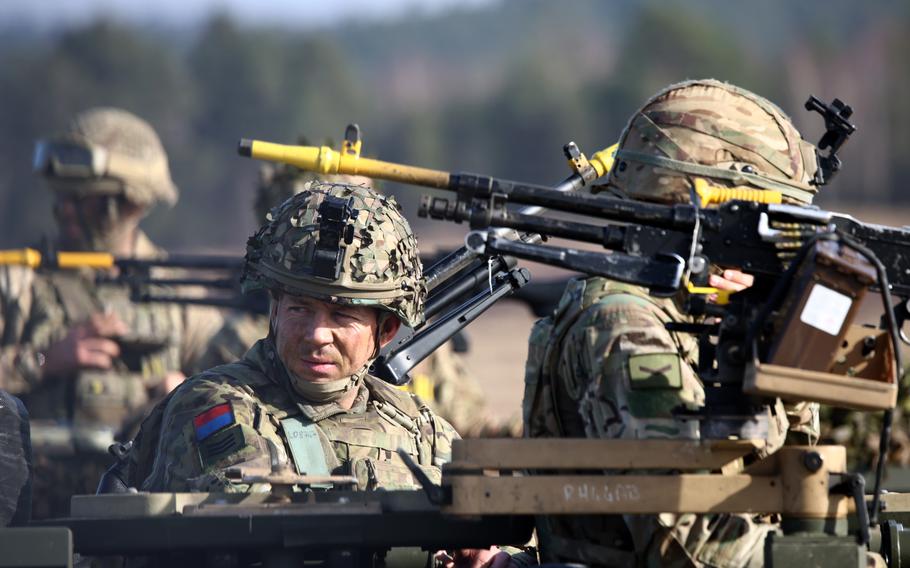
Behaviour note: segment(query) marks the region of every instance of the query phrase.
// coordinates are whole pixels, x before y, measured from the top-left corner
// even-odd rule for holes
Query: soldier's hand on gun
[[[52,344],[45,353],[44,370],[45,376],[67,375],[84,368],[111,369],[114,359],[120,355],[120,347],[114,339],[129,332],[127,326],[115,313],[94,313],[87,321],[72,327],[62,339]]]
[[[723,290],[741,291],[753,285],[754,281],[754,276],[734,269],[725,269],[721,275],[710,275],[710,285]]]
[[[442,566],[445,568],[507,568],[511,563],[511,555],[506,552],[501,551],[498,547],[494,546],[488,549],[464,549],[456,550],[451,556],[444,552],[437,553],[438,566]]]
[[[712,274],[709,278],[709,285],[717,289],[738,292],[750,287],[754,282],[754,276],[734,269],[725,269],[721,275]],[[716,301],[716,295],[711,295],[708,299],[712,302]]]

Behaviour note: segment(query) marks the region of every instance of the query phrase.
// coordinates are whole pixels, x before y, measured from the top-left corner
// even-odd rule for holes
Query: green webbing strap
[[[810,190],[801,188],[766,176],[696,164],[629,150],[617,150],[616,159],[622,159],[646,164],[667,169],[704,177],[725,179],[738,185],[749,184],[760,188],[779,191],[786,196],[807,204],[811,203],[815,192]]]
[[[639,129],[657,148],[667,156],[674,156],[688,162],[694,160],[686,151],[675,142],[669,134],[662,129],[647,115],[640,113],[633,120],[632,127]]]
[[[759,155],[772,165],[780,172],[785,174],[791,167],[789,159],[782,154],[770,148],[760,139],[744,131],[736,132],[737,141],[731,140],[725,136],[727,132],[717,127],[712,130],[708,128],[698,128],[691,126],[699,123],[701,115],[685,112],[650,111],[649,119],[659,121],[661,125],[693,129],[695,132],[722,140],[727,143],[747,148],[751,151]],[[670,157],[675,154],[665,153]]]
[[[330,475],[323,448],[316,425],[308,422],[304,423],[297,417],[289,417],[280,421],[290,448],[294,463],[299,474],[304,475]]]

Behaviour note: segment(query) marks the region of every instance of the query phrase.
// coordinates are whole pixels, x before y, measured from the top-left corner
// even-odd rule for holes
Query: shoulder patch
[[[196,439],[198,442],[202,442],[217,432],[235,423],[235,418],[233,409],[230,403],[222,403],[211,408],[195,416],[193,421]]]
[[[680,356],[676,353],[652,353],[648,354],[631,355],[628,359],[628,367],[631,389],[682,389],[682,381]]]
[[[218,467],[220,462],[231,455],[239,452],[247,445],[241,426],[238,424],[229,428],[221,430],[209,436],[198,445],[200,456],[204,470],[213,467]]]

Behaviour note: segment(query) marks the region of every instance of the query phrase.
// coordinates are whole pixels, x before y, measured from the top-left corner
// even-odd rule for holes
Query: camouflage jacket
[[[50,343],[61,336],[60,322],[64,319],[59,304],[55,301],[52,287],[32,269],[24,266],[6,265],[0,267],[0,388],[16,394],[26,393],[39,384],[42,377],[43,352]]]
[[[217,310],[206,307],[132,302],[127,288],[118,284],[97,284],[93,270],[34,270],[18,266],[2,266],[0,274],[0,385],[23,399],[33,419],[57,421],[90,427],[105,426],[120,430],[145,414],[157,388],[168,372],[181,371],[189,375],[197,370],[195,363],[207,341],[221,325],[222,318]],[[127,335],[117,338],[121,351],[111,371],[82,370],[73,376],[46,376],[41,367],[46,349],[55,341],[62,339],[71,327],[86,320],[94,313],[107,310],[115,312],[130,330]],[[134,251],[137,258],[151,258],[164,254],[141,232]]]
[[[156,407],[146,419],[130,453],[127,481],[132,485],[148,491],[255,491],[261,489],[228,477],[231,471],[242,473],[268,471],[271,454],[303,475],[356,475],[362,488],[415,488],[420,487],[396,452],[403,448],[433,479],[440,480],[440,466],[451,458],[451,441],[459,436],[449,424],[431,412],[417,397],[393,388],[374,377],[366,377],[351,409],[345,410],[335,403],[311,405],[294,394],[270,338],[257,342],[241,361],[215,368],[189,379]]]
[[[483,389],[475,376],[468,371],[461,356],[454,352],[449,342],[441,346],[411,372],[411,381],[403,389],[419,396],[434,412],[446,420],[464,437],[476,437],[483,434],[500,433],[505,428],[489,414]],[[259,339],[268,334],[268,320],[266,316],[258,316],[243,312],[234,312],[225,317],[224,326],[214,335],[200,361],[201,368],[206,369],[238,360]]]
[[[525,435],[532,437],[675,438],[700,439],[699,422],[679,417],[675,408],[697,409],[704,405],[704,389],[697,375],[698,345],[693,335],[667,331],[667,322],[692,322],[671,299],[651,298],[645,289],[596,277],[572,280],[553,316],[539,321],[531,332],[524,401]],[[760,543],[771,526],[754,523],[748,516],[671,515],[631,516],[565,517],[545,519],[540,530],[541,549],[547,561],[581,562],[592,565],[741,566],[762,555]],[[779,402],[769,410],[766,452],[774,452],[782,445],[790,423],[784,406]]]

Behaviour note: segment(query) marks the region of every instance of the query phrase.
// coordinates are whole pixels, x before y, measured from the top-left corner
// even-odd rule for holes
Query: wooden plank
[[[453,461],[446,469],[503,469],[512,470],[535,469],[570,470],[593,469],[639,469],[718,470],[731,462],[764,446],[764,440],[728,440],[706,441],[668,440],[622,440],[538,438],[534,439],[482,439],[456,440],[453,444]]]
[[[812,401],[837,407],[870,411],[894,408],[897,400],[897,388],[896,384],[855,377],[849,377],[763,363],[757,366],[747,364],[743,387],[744,392],[751,394],[779,397],[786,400],[805,401]]]
[[[576,514],[695,513],[769,513],[782,511],[782,486],[777,477],[739,475],[714,475],[682,474],[677,476],[645,475],[497,477],[475,476],[451,476],[453,501],[443,512],[462,515],[519,514]]]

